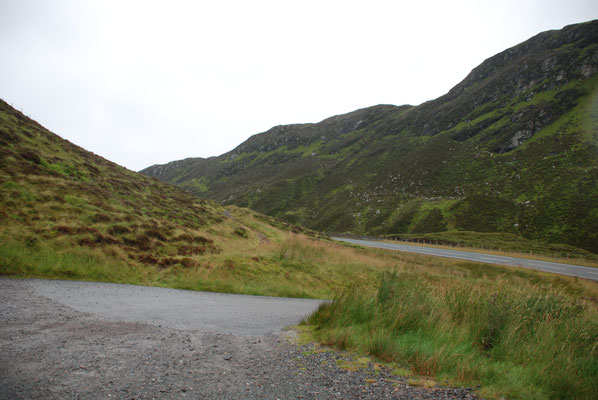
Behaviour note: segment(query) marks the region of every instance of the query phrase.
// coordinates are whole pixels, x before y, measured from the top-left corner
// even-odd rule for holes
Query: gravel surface
[[[32,399],[107,398],[130,399],[168,398],[219,399],[357,399],[466,399],[475,398],[469,389],[414,387],[383,369],[378,371],[371,364],[354,372],[341,368],[352,356],[323,349],[315,344],[297,345],[288,340],[289,332],[279,330],[286,319],[281,315],[288,299],[269,299],[279,305],[273,307],[261,297],[220,295],[120,285],[32,280],[0,279],[0,399]],[[226,304],[222,319],[254,319],[264,326],[260,334],[255,333],[255,324],[240,328],[232,323],[212,320],[207,324],[196,322],[183,323],[181,319],[188,314],[199,320],[203,312],[219,302]],[[317,302],[298,300],[298,305],[288,305],[293,315],[289,323],[296,323],[304,311],[317,306]],[[277,317],[263,318],[250,305],[253,301],[267,313],[278,307]],[[234,309],[232,297],[250,310],[247,318]],[[199,309],[201,313],[180,312],[180,304]],[[137,308],[151,307],[152,302],[159,305],[150,313],[141,313]],[[191,306],[189,298],[198,303]]]
[[[280,331],[285,327],[296,323],[313,312],[322,301],[309,299],[295,299],[259,296],[236,295],[106,283],[62,281],[28,280],[28,287],[38,294],[79,311],[92,313],[96,315],[118,321],[139,322],[183,330],[199,330],[205,332],[228,333],[239,335],[265,335]]]

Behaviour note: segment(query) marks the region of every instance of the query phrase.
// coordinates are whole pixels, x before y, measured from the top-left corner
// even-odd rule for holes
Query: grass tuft
[[[440,279],[428,273],[394,272],[383,274],[376,289],[352,287],[336,297],[331,304],[323,305],[307,322],[315,327],[314,334],[324,342],[342,348],[350,348],[366,352],[385,362],[396,362],[409,366],[413,374],[426,376],[457,385],[482,386],[481,395],[493,397],[498,394],[516,398],[590,398],[598,392],[598,323],[596,305],[555,289],[545,282],[538,284],[533,280],[511,276],[499,277],[492,281],[474,276],[465,279],[454,276]]]

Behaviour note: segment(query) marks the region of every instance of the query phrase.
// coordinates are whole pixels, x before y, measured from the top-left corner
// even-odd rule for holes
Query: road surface
[[[369,240],[362,240],[337,237],[333,237],[333,239],[363,246],[401,251],[443,257],[467,260],[474,262],[486,263],[528,268],[553,273],[578,277],[598,281],[598,268],[586,267],[574,265],[512,257],[462,251],[430,247],[400,244]]]

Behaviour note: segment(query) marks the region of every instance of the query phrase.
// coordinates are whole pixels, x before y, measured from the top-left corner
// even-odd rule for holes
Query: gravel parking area
[[[413,387],[383,369],[378,371],[371,365],[351,372],[342,367],[352,356],[325,350],[315,344],[297,345],[288,340],[283,326],[294,323],[317,306],[317,301],[196,293],[176,290],[95,283],[0,279],[0,399],[118,398],[122,399],[179,398],[208,399],[379,399],[386,398],[409,399],[475,398],[469,389]],[[201,315],[212,315],[204,322]]]

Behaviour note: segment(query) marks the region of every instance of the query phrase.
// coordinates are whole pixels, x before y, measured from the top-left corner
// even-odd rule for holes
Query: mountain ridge
[[[187,159],[145,169],[141,172],[178,185],[194,194],[228,204],[244,206],[318,230],[367,234],[401,234],[456,230],[511,233],[551,243],[562,242],[598,252],[598,177],[596,172],[598,155],[598,84],[598,21],[591,21],[539,34],[484,61],[446,94],[417,106],[379,105],[328,118],[318,123],[277,126],[253,136],[229,152],[207,159]]]

